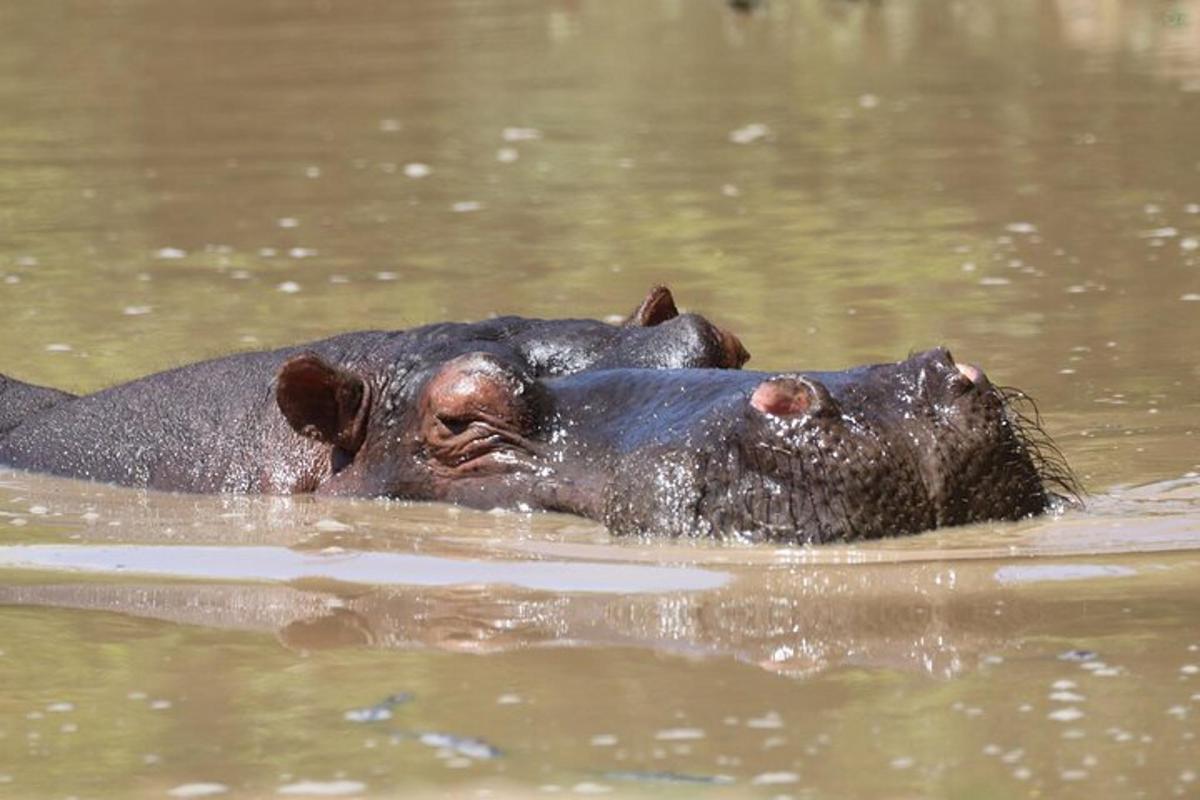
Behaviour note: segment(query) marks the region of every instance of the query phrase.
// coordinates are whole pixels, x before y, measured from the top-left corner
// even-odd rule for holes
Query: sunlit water
[[[7,3],[0,17],[0,372],[83,392],[190,360],[358,329],[510,314],[601,317],[630,310],[654,282],[741,335],[759,368],[839,368],[941,344],[1037,398],[1044,423],[1090,492],[1084,511],[859,545],[804,549],[618,540],[583,519],[380,502],[152,494],[0,470],[0,795],[17,797],[256,796],[1168,797],[1200,794],[1200,250],[1200,3],[772,2],[745,16],[718,2],[214,3]]]

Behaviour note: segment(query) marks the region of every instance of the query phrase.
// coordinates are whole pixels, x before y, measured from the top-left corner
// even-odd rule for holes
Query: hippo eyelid
[[[437,421],[453,435],[457,436],[465,432],[475,420],[470,417],[445,414],[435,414]]]

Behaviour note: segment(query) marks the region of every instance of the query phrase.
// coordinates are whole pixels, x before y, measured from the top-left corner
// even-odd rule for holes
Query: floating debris
[[[288,281],[281,283],[276,287],[278,291],[285,293],[292,294],[301,291],[301,287],[297,282],[291,281]]]
[[[735,782],[733,777],[725,775],[706,775],[682,773],[670,771],[613,771],[604,773],[603,777],[608,780],[653,783],[720,785],[729,785]]]
[[[774,785],[794,783],[799,782],[799,776],[796,772],[782,771],[761,773],[753,777],[751,781],[752,785]]]
[[[346,780],[324,782],[314,781],[303,781],[286,785],[277,789],[277,793],[283,795],[336,796],[341,796],[362,793],[366,788],[366,784],[357,781]]]
[[[375,705],[365,708],[355,709],[345,712],[344,718],[349,721],[359,723],[368,723],[388,720],[393,717],[392,709],[409,702],[413,699],[413,694],[406,692],[400,692],[386,697]]]
[[[207,797],[225,793],[229,791],[229,787],[221,783],[209,782],[198,782],[179,785],[167,791],[167,795],[178,798],[188,798]]]
[[[393,741],[415,740],[429,747],[447,750],[466,757],[478,760],[487,760],[501,757],[504,753],[498,748],[481,738],[460,736],[450,733],[433,731],[421,732],[401,732],[393,733]]]
[[[752,123],[729,132],[729,140],[733,143],[743,145],[750,144],[770,137],[772,132],[767,125],[760,123]]]
[[[406,164],[403,171],[406,176],[413,179],[419,179],[429,176],[432,172],[432,168],[423,163],[414,162]]]
[[[1061,722],[1067,722],[1076,720],[1083,717],[1084,713],[1078,709],[1073,707],[1068,707],[1051,712],[1047,716],[1049,719]]]
[[[706,736],[703,730],[696,728],[672,728],[658,731],[655,735],[655,739],[661,741],[685,741],[702,739]]]
[[[154,252],[154,256],[159,259],[170,260],[186,258],[187,251],[179,248],[169,247],[164,247]]]
[[[770,711],[760,717],[747,719],[745,724],[747,728],[762,729],[778,729],[783,727],[783,722],[781,716],[775,711]]]
[[[504,141],[509,142],[532,141],[541,139],[543,135],[541,131],[535,128],[527,127],[507,127],[502,130],[501,135]]]
[[[465,213],[474,212],[482,209],[483,207],[482,203],[475,201],[460,201],[453,204],[452,203],[451,210],[456,213]]]

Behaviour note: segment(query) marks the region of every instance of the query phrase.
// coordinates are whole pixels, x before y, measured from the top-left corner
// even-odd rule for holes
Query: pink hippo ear
[[[624,324],[625,327],[652,327],[677,317],[679,313],[669,289],[664,286],[655,286],[648,293],[639,306],[627,319]]]
[[[314,353],[306,352],[288,359],[281,367],[276,382],[276,401],[284,417],[298,433],[321,442],[334,445],[351,453],[356,452],[365,438],[369,393],[366,383],[354,373],[329,363]]]

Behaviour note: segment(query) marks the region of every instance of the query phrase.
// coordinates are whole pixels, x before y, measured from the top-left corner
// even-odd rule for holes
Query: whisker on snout
[[[1014,432],[1032,459],[1042,479],[1052,506],[1058,505],[1076,508],[1083,508],[1083,491],[1076,476],[1069,466],[1063,453],[1044,428],[1040,411],[1035,401],[1029,394],[1015,387],[997,385],[996,389],[1003,401]]]

